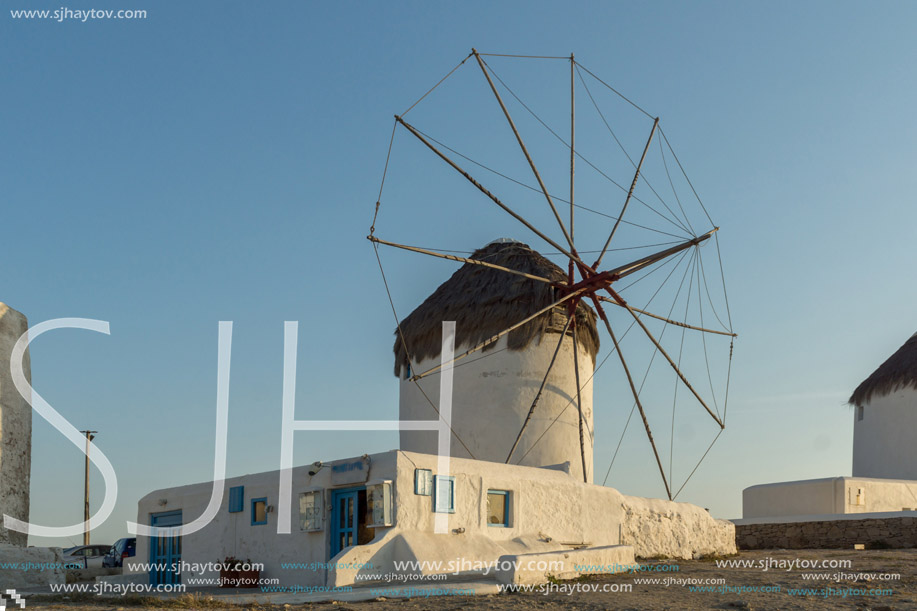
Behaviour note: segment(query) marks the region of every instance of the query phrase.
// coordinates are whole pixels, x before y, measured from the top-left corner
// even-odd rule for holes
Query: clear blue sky
[[[0,299],[28,315],[31,323],[72,315],[111,321],[111,337],[68,330],[43,336],[32,347],[35,388],[77,427],[99,429],[98,444],[114,463],[121,485],[117,511],[93,539],[105,543],[125,535],[124,521],[136,517],[137,498],[157,488],[208,480],[212,469],[217,321],[234,320],[229,475],[276,469],[279,452],[283,320],[300,320],[299,417],[395,418],[398,382],[391,374],[392,319],[367,235],[394,114],[403,110],[475,46],[483,51],[575,56],[588,67],[658,116],[721,231],[733,316],[738,333],[728,428],[682,496],[724,518],[741,515],[741,489],[755,483],[850,474],[853,415],[845,403],[852,389],[914,332],[917,132],[914,123],[917,7],[913,3],[789,2],[496,3],[364,2],[78,2],[69,8],[146,8],[147,20],[74,22],[12,20],[7,8],[59,8],[59,3],[6,0],[0,18],[0,169],[3,263]],[[81,518],[82,455],[39,417],[34,418],[31,520],[52,526]],[[422,262],[385,252],[402,316],[454,270],[452,263]],[[619,377],[597,378],[597,472],[603,474],[630,404]],[[381,433],[356,436],[296,435],[296,458],[301,463],[391,449],[397,437]],[[628,494],[663,496],[641,430],[628,436],[628,461],[609,482]],[[449,241],[429,245],[470,250],[493,238],[488,217],[466,213],[449,222]],[[423,244],[430,226],[411,220],[390,228],[390,236]],[[452,193],[458,184],[446,173],[428,175],[419,188]],[[542,101],[550,112],[558,94],[547,80]],[[447,125],[451,115],[432,113],[425,126]],[[101,500],[101,477],[93,477],[95,505]]]

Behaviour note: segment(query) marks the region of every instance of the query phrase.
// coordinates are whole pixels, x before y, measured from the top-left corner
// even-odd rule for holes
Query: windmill
[[[583,307],[594,312],[612,345],[599,367],[615,354],[632,402],[631,416],[638,412],[668,499],[675,499],[725,429],[734,337],[720,254],[718,231],[664,134],[658,117],[649,114],[578,62],[573,55],[562,57],[485,54],[474,50],[402,114],[396,115],[370,233],[382,276],[386,278],[378,248],[383,246],[487,269],[488,273],[513,276],[549,289],[549,303],[519,308],[518,320],[455,355],[455,363],[486,352],[507,335],[561,312],[560,337],[512,443],[504,462],[519,460],[517,450],[539,406],[553,370],[562,366],[557,358],[565,338],[573,338],[572,359],[578,359]],[[377,236],[386,178],[389,174],[397,132],[405,131],[427,156],[440,162],[456,180],[469,186],[532,238],[550,247],[562,273],[539,273],[497,263],[490,257],[402,243]],[[503,132],[489,131],[490,138],[505,136],[514,143],[519,163],[530,175],[523,179],[463,153],[421,129],[408,115],[467,64],[476,73],[503,122]],[[509,61],[569,62],[569,136],[562,136],[511,89],[490,64],[498,58]],[[694,405],[691,418],[704,417],[716,425],[717,434],[680,488],[673,490],[675,406],[680,396]],[[577,140],[577,90],[583,91],[607,131],[610,148],[618,147],[629,164],[627,181],[615,180],[612,172],[585,155]],[[666,365],[672,380],[672,432],[668,474],[649,419],[646,380],[657,358]],[[556,184],[559,166],[568,174],[568,191],[561,197],[548,188],[544,166],[539,166],[519,124],[519,109],[541,131],[539,142],[552,135],[565,153],[561,164],[552,156],[549,171]],[[610,93],[650,125],[643,146],[631,155],[608,119],[613,114],[603,110],[596,88]],[[576,172],[578,162],[586,164],[589,175],[605,178],[622,196],[604,211],[580,205],[575,200],[581,175]],[[471,173],[476,169],[536,195],[541,201],[540,217],[555,227],[551,231]],[[706,366],[706,391],[686,373],[685,338],[688,332],[701,338]],[[589,420],[583,415],[582,388],[589,380],[581,380],[579,364],[574,363],[576,391],[570,402],[578,414],[582,477],[587,478],[587,441]],[[622,343],[623,337],[634,327],[652,355],[642,381]],[[678,205],[667,203],[645,174],[650,159],[658,149],[664,176]],[[669,273],[646,304],[638,305],[630,295],[631,287],[668,267]],[[669,311],[650,309],[654,298],[683,265],[682,280]],[[701,248],[714,245],[723,295],[710,289]],[[617,247],[626,231],[667,235],[666,242]],[[707,347],[719,340],[726,340],[718,379],[723,381],[718,396]],[[408,370],[405,379],[413,385],[438,372],[439,364],[422,370]],[[664,347],[663,334],[672,327],[682,336],[677,350]],[[576,226],[578,209],[602,216],[601,222]],[[692,203],[703,212],[703,229],[697,231],[688,211]],[[397,339],[406,355],[413,353],[399,323]],[[611,321],[613,309],[628,322],[626,331]],[[641,192],[654,195],[662,205],[654,207]],[[684,299],[684,316],[673,313]],[[394,311],[394,302],[386,280],[385,285]],[[556,99],[558,87],[549,90]],[[681,295],[688,279],[686,298]],[[651,226],[654,220],[666,229]],[[608,265],[611,253],[617,261]],[[586,134],[595,138],[597,129]],[[650,328],[661,325],[661,333]]]

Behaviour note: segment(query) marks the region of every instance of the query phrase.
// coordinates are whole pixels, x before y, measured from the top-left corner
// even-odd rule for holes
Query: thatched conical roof
[[[551,285],[483,266],[466,263],[400,323],[410,356],[416,362],[440,356],[442,321],[456,321],[456,347],[477,345],[557,300]],[[516,270],[562,282],[568,278],[561,268],[522,242],[498,240],[474,252],[470,258],[485,261]],[[512,350],[522,350],[547,333],[561,333],[566,322],[566,308],[562,305],[508,334],[508,347]],[[576,311],[577,338],[595,361],[600,341],[596,326],[596,315],[590,307],[581,302]],[[396,328],[394,347],[396,376],[400,376],[404,367],[409,365],[409,358]]]
[[[892,393],[900,389],[909,387],[917,389],[917,332],[889,358],[864,381],[858,386],[850,398],[848,402],[859,407],[869,403],[874,396],[880,396]]]

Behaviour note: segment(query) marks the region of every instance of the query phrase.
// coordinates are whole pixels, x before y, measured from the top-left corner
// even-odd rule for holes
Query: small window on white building
[[[256,499],[252,499],[251,504],[251,525],[266,525],[268,521],[267,516],[268,511],[267,506],[267,498],[258,498]]]
[[[367,484],[366,489],[366,501],[370,513],[369,517],[370,521],[369,528],[385,527],[393,525],[392,516],[392,494],[391,490],[392,486],[391,481],[386,480],[381,482],[372,482]]]
[[[431,470],[425,469],[415,469],[415,494],[423,496],[431,496],[433,491],[433,474]]]
[[[302,492],[299,496],[300,529],[307,532],[323,530],[323,513],[322,490]]]
[[[455,478],[452,476],[444,476],[436,475],[434,478],[433,500],[434,512],[441,513],[455,513]]]
[[[510,527],[510,500],[511,492],[503,490],[487,490],[487,525],[493,527]]]
[[[857,421],[862,421],[864,418],[864,407],[862,406],[857,406]]]

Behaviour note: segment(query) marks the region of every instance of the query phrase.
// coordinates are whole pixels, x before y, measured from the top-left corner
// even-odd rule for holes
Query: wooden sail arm
[[[737,338],[738,334],[725,331],[715,330],[691,325],[678,321],[669,319],[642,309],[631,306],[631,309],[639,313],[664,322],[681,327],[708,333],[723,335]],[[610,303],[623,308],[624,306],[615,299],[598,295],[598,299],[604,302]]]
[[[652,432],[636,387],[626,361],[621,350],[617,338],[603,309],[596,298],[593,302],[613,342],[615,349],[627,378],[631,391],[640,414],[657,463],[658,468],[665,487],[668,499],[672,500],[672,493],[653,437]]]
[[[709,239],[720,228],[717,227],[700,236],[691,239],[679,244],[629,263],[610,270],[608,273],[616,275],[618,279],[625,277],[647,267],[665,259],[686,249],[700,244]]]
[[[552,285],[557,285],[558,283],[547,278],[512,269],[495,264],[479,260],[441,253],[426,249],[391,242],[378,238],[373,235],[370,235],[366,238],[372,242],[401,249],[459,262],[482,266],[494,269]]]
[[[578,419],[578,428],[581,458],[581,463],[584,483],[588,483],[588,476],[586,460],[585,444],[584,417],[581,398],[582,386],[580,381],[578,353],[579,347],[578,343],[577,330],[575,318],[571,318],[573,322],[573,360],[576,388],[576,396]]]
[[[686,387],[690,390],[697,400],[722,429],[726,427],[719,416],[715,414],[686,378],[678,366],[664,349],[652,333],[645,325],[632,307],[630,306],[622,299],[611,288],[606,288],[610,295],[622,306],[627,309],[641,329],[668,362]],[[599,304],[597,298],[594,303]]]
[[[400,117],[396,115],[395,119],[426,146],[444,161],[463,176],[485,195],[501,208],[539,237],[564,255],[594,272],[579,256],[563,247],[539,230],[504,203],[455,162],[423,136],[419,131]]]
[[[472,48],[472,52],[476,59],[509,124],[526,159],[555,217],[572,252],[576,252],[572,237],[565,226],[556,207],[524,142],[512,118],[489,73],[485,64],[476,50]]]
[[[635,172],[632,183],[626,197],[623,207],[599,256],[593,265],[593,268],[598,268],[619,226],[630,201],[632,197],[638,180],[640,176],[640,172],[659,123],[659,118],[655,117],[653,125],[650,134],[638,164],[635,169]]]
[[[583,288],[565,295],[560,299],[491,337],[461,354],[454,357],[453,363],[468,356],[473,353],[483,349],[499,340],[503,336],[524,325],[570,299],[584,293],[587,289]],[[416,381],[435,373],[441,369],[442,363],[433,367],[426,371],[411,377],[409,380]]]

